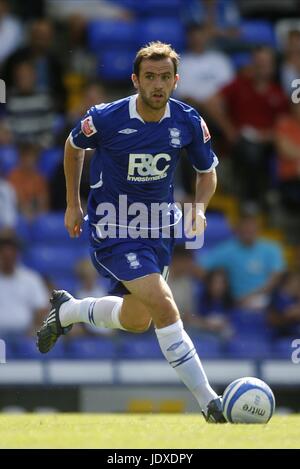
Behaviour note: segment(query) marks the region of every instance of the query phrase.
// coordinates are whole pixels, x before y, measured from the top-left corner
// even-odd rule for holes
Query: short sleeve
[[[86,114],[78,123],[75,128],[71,131],[70,136],[70,140],[71,144],[74,148],[83,149],[93,149],[97,147],[99,143],[100,123],[100,117],[99,112],[96,106],[90,108]]]
[[[280,247],[276,244],[270,244],[269,247],[269,266],[268,264],[270,274],[282,272],[285,268],[286,266],[282,251]]]
[[[191,110],[189,114],[190,126],[192,134],[192,142],[188,145],[186,147],[188,158],[191,163],[196,171],[201,173],[208,172],[212,171],[218,164],[218,158],[212,150],[211,145],[211,137],[207,126],[204,120],[195,110]]]

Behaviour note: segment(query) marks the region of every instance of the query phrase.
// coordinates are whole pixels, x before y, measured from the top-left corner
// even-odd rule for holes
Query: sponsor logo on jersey
[[[179,129],[175,128],[169,128],[169,134],[170,142],[170,146],[177,148],[180,148],[181,146],[181,132]]]
[[[118,133],[125,134],[127,135],[130,134],[137,132],[137,130],[135,129],[128,128],[118,131]]]
[[[165,163],[171,160],[171,155],[164,153],[160,153],[156,155],[146,154],[129,154],[128,174],[127,179],[129,181],[140,182],[144,182],[153,181],[165,178],[167,175],[167,171],[170,165]]]
[[[88,116],[88,117],[81,121],[81,129],[83,133],[86,137],[89,137],[96,133],[97,133],[97,131],[93,122],[93,120],[92,116]]]
[[[205,143],[210,140],[211,136],[208,128],[206,123],[202,117],[201,120],[201,124],[203,136],[203,139],[204,143]]]

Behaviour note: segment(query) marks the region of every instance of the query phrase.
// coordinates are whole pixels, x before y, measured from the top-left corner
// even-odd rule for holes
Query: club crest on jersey
[[[136,254],[132,252],[125,254],[127,261],[130,265],[130,268],[133,269],[137,269],[142,267],[137,257],[137,254]]]
[[[93,122],[93,120],[92,116],[88,116],[88,117],[81,121],[81,129],[83,133],[86,137],[89,137],[96,133],[97,133],[97,131]]]
[[[180,148],[181,146],[181,132],[179,129],[175,128],[169,128],[169,134],[170,142],[170,146],[177,148]]]
[[[201,119],[201,128],[202,126],[203,140],[205,144],[208,140],[210,140],[211,136],[208,128],[206,123],[202,117]]]

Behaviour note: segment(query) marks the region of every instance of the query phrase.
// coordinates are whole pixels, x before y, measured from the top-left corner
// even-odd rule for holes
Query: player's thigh
[[[170,324],[179,319],[179,313],[171,291],[168,285],[161,275],[157,273],[153,273],[141,278],[130,281],[123,282],[126,288],[131,292],[132,296],[142,302],[149,311],[154,322],[157,327],[163,327],[166,325]]]
[[[132,294],[128,294],[123,296],[123,302],[120,314],[120,322],[124,328],[130,331],[138,332],[142,332],[146,331],[150,327],[152,320],[151,311],[145,304]]]

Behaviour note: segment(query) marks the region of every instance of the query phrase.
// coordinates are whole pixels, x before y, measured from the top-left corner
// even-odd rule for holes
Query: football
[[[263,381],[257,378],[251,377],[244,377],[236,380],[229,384],[225,390],[223,396],[223,412],[224,416],[228,422],[233,423],[255,424],[259,423],[264,424],[270,420],[274,412],[275,406],[275,399],[272,391],[268,385]]]

